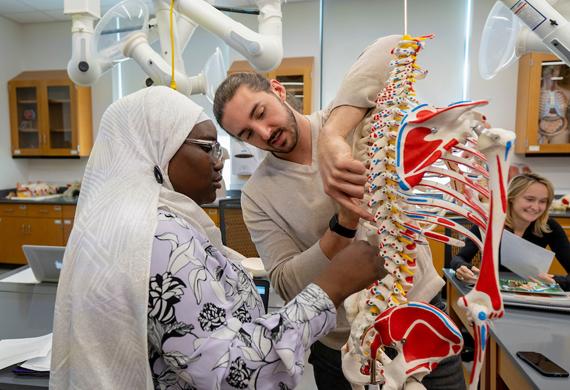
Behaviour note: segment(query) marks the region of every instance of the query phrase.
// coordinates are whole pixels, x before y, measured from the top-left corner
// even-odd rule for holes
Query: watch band
[[[338,220],[338,214],[336,214],[330,219],[329,224],[329,229],[339,235],[343,237],[350,238],[354,238],[357,230],[347,228],[341,225]]]

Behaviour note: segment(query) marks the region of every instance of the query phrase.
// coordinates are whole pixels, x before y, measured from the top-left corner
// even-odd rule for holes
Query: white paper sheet
[[[35,277],[30,267],[29,267],[17,273],[0,280],[0,282],[18,283],[33,284],[38,284],[40,283]]]
[[[9,339],[0,340],[0,369],[31,359],[40,357],[44,358],[51,354],[52,340],[52,333],[42,336],[33,338]]]
[[[554,253],[538,246],[504,229],[502,238],[500,255],[502,264],[517,275],[525,279],[532,277],[536,277],[539,273],[545,273],[549,270],[554,257]]]
[[[36,371],[50,371],[51,357],[51,348],[46,356],[42,356],[34,358],[28,360],[24,363],[20,365],[20,367]]]

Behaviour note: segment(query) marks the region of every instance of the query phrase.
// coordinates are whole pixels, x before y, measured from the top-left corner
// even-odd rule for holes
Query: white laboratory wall
[[[416,83],[417,94],[426,102],[438,105],[446,105],[461,99],[465,20],[465,1],[455,0],[408,0],[408,33],[412,35],[435,34],[435,38],[427,41],[425,50],[419,54],[418,63],[429,71],[428,77]],[[403,2],[399,0],[354,0],[350,1],[334,0],[326,0],[324,11],[323,84],[323,107],[331,102],[345,73],[361,51],[378,37],[395,34],[403,34],[404,30]]]
[[[9,103],[7,85],[8,80],[9,80],[21,72],[21,58],[20,54],[22,49],[19,42],[13,37],[19,37],[22,33],[22,26],[21,26],[0,16],[0,51],[2,59],[0,63],[0,168],[0,189],[13,188],[17,181],[23,181],[26,177],[26,171],[27,167],[26,160],[14,160],[11,156],[10,124],[9,113]]]

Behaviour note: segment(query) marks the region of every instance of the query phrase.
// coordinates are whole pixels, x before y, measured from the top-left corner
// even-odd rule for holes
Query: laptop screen
[[[270,284],[268,280],[259,278],[254,278],[254,282],[257,290],[262,299],[265,310],[266,314],[267,313],[269,300],[269,296]]]
[[[23,245],[22,248],[29,265],[36,279],[41,282],[58,282],[60,271],[62,267],[65,247],[61,246],[26,245]]]

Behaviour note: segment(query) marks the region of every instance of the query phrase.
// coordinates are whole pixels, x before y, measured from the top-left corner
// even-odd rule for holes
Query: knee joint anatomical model
[[[367,383],[382,383],[385,390],[417,386],[423,377],[432,371],[442,359],[459,354],[464,343],[458,328],[444,312],[426,303],[409,301],[407,295],[413,285],[419,246],[426,245],[426,237],[461,247],[464,242],[432,231],[436,225],[448,227],[474,240],[481,247],[483,258],[480,275],[476,287],[459,301],[473,324],[476,344],[476,354],[470,387],[476,388],[486,345],[489,320],[503,315],[503,308],[498,286],[498,249],[506,211],[506,181],[514,134],[509,131],[487,127],[484,117],[473,109],[487,101],[461,102],[441,108],[419,103],[414,92],[414,82],[427,73],[416,64],[416,57],[429,36],[414,38],[405,35],[393,51],[392,69],[387,85],[378,95],[376,112],[365,134],[359,134],[354,153],[369,164],[366,200],[369,212],[374,216],[376,222],[362,225],[369,239],[377,244],[388,275],[373,285],[348,299],[345,304],[351,326],[351,335],[343,350],[343,370],[348,379],[357,386]],[[465,228],[446,216],[450,212],[462,216],[480,227],[483,239],[479,240]],[[388,347],[398,354],[387,353]]]

